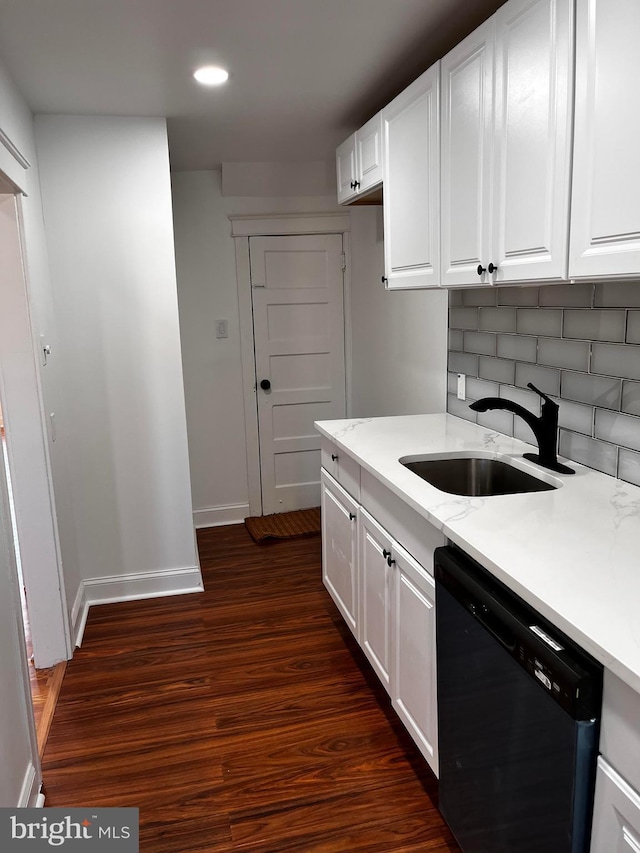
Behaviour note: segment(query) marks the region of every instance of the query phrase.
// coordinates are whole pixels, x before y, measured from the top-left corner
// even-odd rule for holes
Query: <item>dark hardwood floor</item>
[[[391,710],[387,698],[322,585],[319,535],[255,545],[242,525],[200,530],[198,538],[206,591],[200,594],[92,607],[82,646],[67,667],[44,756],[43,769],[47,806],[139,806],[143,853],[229,853],[403,853],[459,851],[436,808],[436,780]]]

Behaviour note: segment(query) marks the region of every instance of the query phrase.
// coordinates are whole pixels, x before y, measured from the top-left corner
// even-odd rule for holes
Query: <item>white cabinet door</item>
[[[491,251],[491,199],[493,124],[493,80],[495,21],[493,17],[465,39],[441,60],[442,94],[442,166],[441,179],[442,285],[449,286],[487,285],[491,278],[486,272],[479,274],[478,267],[486,269]]]
[[[573,0],[510,0],[492,17],[442,59],[442,283],[449,287],[539,280],[562,280],[566,278],[571,156],[573,29]]]
[[[340,205],[356,194],[355,183],[357,179],[356,150],[356,134],[354,133],[336,149],[336,167],[337,189],[337,200]]]
[[[493,233],[491,254],[485,260],[497,267],[493,282],[567,279],[571,153],[573,58],[573,0],[511,0],[496,12],[493,199]]]
[[[391,556],[393,541],[389,535],[365,510],[361,508],[359,518],[360,601],[359,632],[361,646],[370,662],[386,689],[390,691],[391,604],[393,567]]]
[[[600,757],[598,764],[590,853],[638,853],[640,849],[640,795]]]
[[[356,132],[356,156],[358,176],[356,180],[357,184],[356,191],[361,194],[383,182],[383,148],[382,115],[379,113]]]
[[[638,165],[638,140],[640,136],[640,114],[638,90],[640,75],[640,3],[636,0],[578,0],[576,27],[576,94],[573,183],[569,277],[639,276],[640,272],[640,172]]]
[[[438,776],[435,608],[435,583],[433,577],[402,548],[396,547],[393,553],[395,564],[394,594],[392,623],[393,627],[392,704],[434,772]]]
[[[358,582],[357,517],[358,505],[338,483],[322,469],[321,474],[322,555],[323,577],[324,584],[351,630],[357,636]]]
[[[387,106],[382,113],[384,133],[384,229],[385,283],[389,289],[439,286],[440,281],[439,236],[439,210],[440,204],[439,181],[440,168],[439,145],[439,63],[435,64]]]
[[[338,197],[338,204],[348,203],[383,182],[383,153],[382,114],[378,113],[361,128],[353,134],[336,149],[336,166]]]

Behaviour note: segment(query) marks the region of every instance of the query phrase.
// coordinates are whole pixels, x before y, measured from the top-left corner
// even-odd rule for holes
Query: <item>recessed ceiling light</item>
[[[205,66],[196,70],[193,75],[196,80],[202,84],[212,86],[221,84],[227,81],[229,74],[225,69],[217,66]]]

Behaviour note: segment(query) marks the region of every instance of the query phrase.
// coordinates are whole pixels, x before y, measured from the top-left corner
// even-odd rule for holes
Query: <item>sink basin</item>
[[[493,458],[468,457],[462,458],[430,458],[408,457],[399,460],[404,466],[441,491],[457,495],[472,496],[490,496],[545,491],[555,489],[555,485],[528,473],[512,465]]]

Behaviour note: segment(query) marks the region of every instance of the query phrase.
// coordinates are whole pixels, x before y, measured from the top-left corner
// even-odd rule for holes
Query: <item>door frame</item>
[[[254,348],[254,340],[249,249],[249,238],[255,236],[309,235],[316,234],[342,234],[346,266],[344,273],[345,376],[346,416],[350,415],[351,360],[350,283],[350,218],[348,213],[320,213],[312,214],[267,215],[263,216],[231,215],[232,236],[235,244],[236,267],[245,425],[249,508],[250,515],[263,515],[261,484],[259,437]]]

